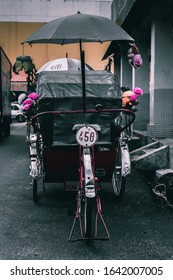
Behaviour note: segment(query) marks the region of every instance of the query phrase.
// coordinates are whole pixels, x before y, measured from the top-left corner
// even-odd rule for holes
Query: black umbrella
[[[74,15],[67,16],[53,20],[47,23],[40,28],[29,36],[23,43],[36,44],[40,43],[59,44],[66,44],[79,43],[80,45],[81,66],[82,74],[83,93],[84,107],[85,112],[85,71],[84,66],[85,64],[84,51],[82,51],[82,42],[99,42],[101,43],[107,41],[135,41],[132,37],[118,25],[111,20],[107,18],[99,16],[94,15],[82,14],[79,12]]]
[[[99,16],[93,15],[83,14],[79,12],[77,14],[56,19],[51,21],[47,23],[29,36],[24,42],[31,43],[29,44],[38,43],[42,43],[61,44],[61,45],[65,44],[69,44],[79,42],[101,42],[117,40],[120,41],[135,41],[132,37],[118,25],[111,20],[107,18]]]

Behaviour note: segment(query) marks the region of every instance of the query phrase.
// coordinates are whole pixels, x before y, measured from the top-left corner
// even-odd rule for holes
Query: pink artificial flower
[[[133,58],[132,59],[132,63],[134,67],[134,68],[138,68],[142,66],[142,59],[140,54],[135,54]]]
[[[38,93],[34,92],[31,93],[27,96],[33,100],[37,100],[39,97]]]
[[[32,99],[28,98],[23,102],[23,105],[30,104],[30,105],[34,104],[34,101]]]
[[[137,101],[138,97],[138,96],[139,95],[134,93],[131,97],[131,99],[130,97],[131,101]]]
[[[133,92],[139,95],[143,95],[143,92],[141,88],[137,87],[136,86],[133,90]]]
[[[33,104],[27,104],[23,106],[23,111],[25,111],[29,110],[32,105]]]

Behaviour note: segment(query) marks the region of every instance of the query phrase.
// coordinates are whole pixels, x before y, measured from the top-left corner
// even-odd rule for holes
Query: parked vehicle
[[[109,182],[112,187],[116,200],[120,200],[123,196],[125,188],[126,177],[129,173],[127,169],[128,165],[128,148],[126,140],[123,133],[131,124],[135,118],[134,113],[130,110],[125,109],[121,107],[122,99],[118,80],[114,74],[106,71],[97,70],[86,71],[85,75],[86,87],[86,94],[84,102],[85,106],[85,112],[83,109],[83,101],[81,79],[81,74],[79,70],[70,70],[63,71],[44,71],[38,73],[37,87],[38,99],[36,105],[29,107],[28,114],[32,111],[33,115],[27,119],[27,141],[29,145],[30,155],[30,175],[32,179],[33,198],[34,202],[38,200],[37,189],[37,183],[41,178],[43,185],[43,190],[45,190],[46,183],[63,183],[67,191],[74,191],[76,194],[76,209],[73,214],[74,218],[69,237],[69,241],[73,241],[86,240],[87,243],[94,239],[105,240],[109,239],[110,235],[102,213],[101,198],[100,194],[105,182]],[[74,187],[70,186],[73,181]]]
[[[26,119],[26,117],[23,113],[21,107],[22,106],[17,103],[11,103],[11,116],[12,120],[16,120],[18,122],[24,122]]]
[[[80,49],[81,71],[77,70],[67,70],[53,73],[39,72],[37,79],[38,107],[31,118],[31,122],[34,133],[30,133],[28,142],[30,149],[31,168],[30,175],[32,179],[33,193],[33,200],[37,201],[37,183],[38,179],[43,179],[43,189],[45,189],[44,183],[55,183],[59,182],[63,183],[67,190],[72,191],[71,182],[78,182],[74,189],[76,196],[76,210],[73,214],[74,218],[71,230],[69,236],[69,241],[73,241],[86,240],[87,243],[94,239],[108,240],[110,235],[103,217],[102,212],[100,191],[102,182],[111,182],[116,197],[122,197],[125,186],[123,155],[122,150],[125,143],[122,137],[122,132],[126,130],[132,124],[135,119],[134,111],[122,108],[122,98],[119,84],[114,74],[104,71],[85,71],[85,53],[82,49],[82,43],[87,42],[101,42],[116,40],[120,45],[120,41],[135,41],[121,27],[110,20],[103,17],[81,14],[79,11],[78,14],[56,19],[46,24],[29,36],[24,42],[31,43],[42,43],[67,44],[76,43],[80,45]],[[130,120],[123,124],[122,120]],[[28,110],[32,109],[32,105]]]
[[[10,135],[11,113],[11,107],[10,94],[11,80],[12,66],[10,61],[5,53],[1,47],[0,48],[0,140],[2,140],[3,136],[7,136],[6,137]]]

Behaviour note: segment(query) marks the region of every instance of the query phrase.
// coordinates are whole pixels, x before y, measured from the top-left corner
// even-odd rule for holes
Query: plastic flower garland
[[[22,109],[26,114],[31,113],[31,110],[34,109],[34,108],[37,104],[37,99],[38,101],[39,97],[38,93],[34,92],[30,93],[27,97],[22,103]]]

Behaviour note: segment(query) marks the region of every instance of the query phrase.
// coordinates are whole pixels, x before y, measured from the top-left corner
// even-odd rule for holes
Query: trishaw
[[[33,197],[34,201],[38,200],[37,187],[37,183],[42,177],[43,183],[43,189],[45,183],[63,183],[67,191],[72,190],[69,185],[69,181],[77,183],[73,190],[76,194],[76,209],[74,215],[74,219],[69,237],[69,241],[85,240],[89,242],[94,239],[101,239],[105,240],[109,239],[110,235],[102,214],[101,199],[99,193],[105,183],[110,182],[116,198],[120,199],[123,195],[125,187],[126,176],[128,175],[130,167],[125,164],[125,157],[129,155],[126,135],[124,132],[133,122],[135,118],[134,111],[122,108],[121,90],[116,76],[110,72],[90,70],[85,72],[85,82],[86,92],[84,100],[81,94],[82,90],[81,75],[80,71],[76,70],[70,70],[68,71],[45,71],[38,73],[37,86],[37,90],[39,97],[37,104],[28,122],[28,133],[27,137],[30,149],[31,165],[30,175],[32,179]],[[99,226],[100,220],[105,233],[99,231]],[[75,229],[79,224],[79,235],[76,236]],[[82,106],[84,101],[85,107]]]

